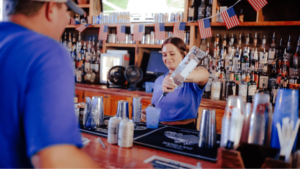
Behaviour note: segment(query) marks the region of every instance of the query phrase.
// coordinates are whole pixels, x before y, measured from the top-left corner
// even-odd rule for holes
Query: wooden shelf
[[[90,6],[90,4],[82,4],[77,6],[80,6],[78,7],[85,8],[89,8]]]
[[[127,44],[113,43],[106,43],[105,46],[108,47],[129,47],[134,48],[138,45],[134,44]]]
[[[66,28],[75,28],[81,25],[79,24],[77,25],[67,25]],[[86,28],[98,28],[101,26],[95,25],[90,25]]]
[[[160,49],[162,45],[160,44],[139,44],[138,47],[145,48],[159,48]]]

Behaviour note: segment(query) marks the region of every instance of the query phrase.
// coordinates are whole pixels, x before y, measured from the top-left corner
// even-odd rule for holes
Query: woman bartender
[[[196,129],[195,120],[197,117],[198,108],[200,104],[204,87],[208,80],[209,76],[209,72],[205,68],[201,67],[196,67],[190,74],[186,79],[184,83],[177,87],[170,77],[170,75],[177,67],[181,62],[187,53],[186,44],[179,38],[168,38],[162,45],[162,58],[164,63],[169,70],[169,72],[157,78],[154,84],[153,89],[152,106],[154,106],[161,109],[160,120],[159,118],[160,123],[170,125],[186,128]],[[161,96],[164,91],[168,93],[158,104],[158,101]],[[142,112],[142,120],[146,121],[146,112],[144,109]]]

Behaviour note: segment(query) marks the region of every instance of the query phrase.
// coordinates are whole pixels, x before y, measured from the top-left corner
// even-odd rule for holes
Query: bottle
[[[205,0],[201,0],[201,4],[198,9],[198,20],[205,18],[205,11],[206,7],[205,4]]]
[[[82,68],[82,64],[83,63],[79,62],[76,72],[76,82],[78,83],[82,83],[83,82],[82,79],[82,72],[83,74]]]
[[[211,96],[211,100],[220,100],[222,92],[222,81],[221,81],[217,78],[219,78],[219,75],[217,71],[215,74],[215,78],[212,82]]]
[[[224,49],[224,53],[222,53],[226,56],[228,52],[227,43],[226,38],[226,34],[224,34],[224,36],[222,46]]]
[[[228,96],[232,96],[231,95],[235,96],[236,94],[236,89],[237,85],[234,80],[234,73],[232,70],[230,73],[230,80],[226,82],[225,91],[226,91],[225,94],[225,100],[227,100]]]
[[[259,79],[259,87],[260,89],[267,88],[268,86],[268,81],[269,77],[267,73],[267,65],[265,62],[263,70],[264,71],[260,74]]]
[[[194,22],[194,19],[196,18],[194,18],[195,4],[194,0],[192,0],[192,3],[190,4],[192,4],[190,8],[189,6],[189,10],[188,15],[189,13],[188,18],[188,22]]]
[[[236,77],[238,77],[237,79],[240,80],[238,87],[239,88],[238,93],[238,95],[242,97],[243,102],[247,102],[247,95],[248,91],[247,93],[248,89],[248,83],[240,79],[238,79],[239,77],[238,74],[240,73],[237,73]]]
[[[221,22],[221,16],[220,11],[220,7],[217,7],[217,9],[216,13],[220,15],[217,15],[216,17],[216,22]]]
[[[64,35],[64,39],[63,43],[65,48],[67,49],[68,47],[67,32],[65,32]]]
[[[256,87],[256,82],[254,80],[254,72],[251,72],[251,77],[249,82],[248,83],[247,92],[248,90],[247,95],[247,102],[248,102],[252,103],[254,99],[254,96],[256,92],[257,86]]]
[[[282,81],[282,84],[281,89],[288,89],[288,80],[287,76],[285,76]]]
[[[254,70],[254,80],[256,83],[258,89],[259,86],[259,79],[260,73],[257,69],[255,72]]]
[[[206,8],[206,16],[205,14],[206,18],[208,17],[211,17],[212,15],[212,0],[209,0],[209,3]]]
[[[242,38],[240,33],[239,35],[238,47],[241,49],[242,49],[242,44],[241,46],[242,42]]]
[[[275,44],[275,33],[274,31],[273,35],[271,47],[270,47],[269,51],[268,60],[271,62],[268,64],[272,64],[272,63],[275,59],[275,51],[276,53]]]
[[[277,57],[276,55],[277,60],[277,64],[279,68],[282,68],[283,62],[283,57],[285,48],[282,46],[282,38],[281,38],[279,47],[278,48]]]
[[[262,46],[260,50],[259,66],[259,69],[263,69],[265,63],[267,63],[268,56],[268,52],[267,54],[265,46],[266,44],[266,40],[265,36],[263,36],[262,45]]]
[[[212,81],[214,78],[212,77],[216,75],[210,72],[210,75],[204,91],[203,93],[203,97],[206,98],[208,98],[208,100],[211,96],[212,82]]]
[[[292,62],[292,53],[293,53],[291,49],[291,35],[289,35],[289,38],[287,44],[286,52],[290,58],[290,62]]]
[[[300,34],[299,37],[297,44],[296,52],[299,57],[300,55]]]
[[[186,79],[192,70],[194,70],[197,65],[199,64],[200,60],[201,60],[206,56],[205,52],[204,52],[198,48],[199,47],[194,46],[184,58],[171,75],[171,78],[173,78],[174,82],[177,86],[181,85]]]
[[[240,56],[241,57],[239,53],[239,48],[237,48],[235,55],[233,59],[233,70],[235,71],[239,69],[240,69],[240,64],[239,66],[240,63],[240,58],[241,60]]]
[[[271,91],[273,87],[276,83],[277,77],[277,70],[275,62],[273,65],[273,68],[269,77],[268,88],[270,91]]]
[[[244,18],[243,9],[240,10],[239,20],[240,22],[244,22]]]
[[[280,87],[281,79],[281,75],[278,75],[276,81],[276,83],[272,86],[271,95],[271,102],[273,106],[275,106],[276,100],[277,95],[279,87]]]

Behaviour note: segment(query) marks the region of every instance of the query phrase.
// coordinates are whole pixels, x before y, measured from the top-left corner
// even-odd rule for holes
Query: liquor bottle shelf
[[[89,8],[90,6],[90,4],[81,4],[77,6],[80,6],[78,7],[85,8]]]
[[[134,44],[126,44],[122,43],[124,44],[116,43],[106,43],[105,46],[108,47],[129,47],[134,48],[138,45]]]

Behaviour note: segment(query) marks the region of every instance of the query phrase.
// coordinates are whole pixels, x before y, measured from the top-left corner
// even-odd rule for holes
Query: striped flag
[[[133,40],[136,41],[142,41],[142,37],[143,37],[145,31],[145,27],[144,24],[136,24],[134,25],[133,36]]]
[[[75,28],[77,31],[82,32],[91,24],[83,24]]]
[[[173,35],[174,37],[178,37],[182,39],[183,41],[184,37],[185,27],[186,23],[182,22],[177,22],[174,24]]]
[[[248,0],[248,1],[255,10],[257,12],[263,8],[268,2],[265,0]]]
[[[165,38],[165,24],[163,23],[155,23],[155,39],[158,40],[164,40]]]
[[[212,37],[212,32],[210,23],[210,19],[201,19],[203,20],[198,20],[198,25],[201,38],[201,39],[205,39],[211,37]]]
[[[76,23],[74,18],[70,17],[70,25],[75,25]]]
[[[227,29],[229,29],[235,26],[239,25],[239,21],[237,16],[232,6],[231,8],[229,8],[221,13],[221,15],[226,25]]]
[[[102,40],[106,41],[107,40],[108,26],[107,25],[103,25],[101,24],[99,29],[99,33],[98,40]]]
[[[121,25],[119,23],[117,26],[117,35],[118,41],[125,41],[126,40],[125,35],[125,29],[126,29],[125,25]]]

